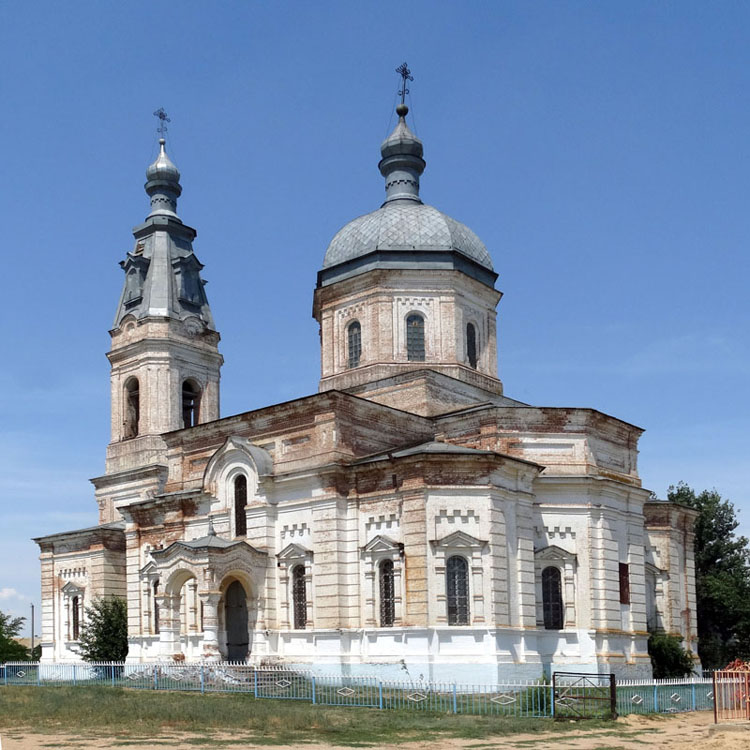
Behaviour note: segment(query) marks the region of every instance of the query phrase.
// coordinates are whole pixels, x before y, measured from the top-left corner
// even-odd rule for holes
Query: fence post
[[[41,686],[41,664],[37,662],[37,686]]]
[[[77,686],[77,682],[76,667],[78,665],[73,664],[72,668],[73,680],[73,686]]]
[[[614,720],[617,716],[617,700],[616,677],[614,673],[610,673],[610,698],[611,718]]]
[[[659,712],[658,695],[658,686],[656,682],[654,682],[653,692],[653,696],[654,712],[657,713]]]
[[[696,711],[696,689],[695,682],[693,681],[691,686],[692,702],[692,711]]]
[[[205,665],[201,664],[200,671],[200,689],[201,693],[205,693],[205,685],[204,666]]]
[[[382,680],[379,680],[379,709],[382,710],[383,708],[383,687]]]
[[[254,698],[258,699],[258,672],[256,668],[254,671]]]
[[[4,685],[7,686],[8,682],[8,667],[6,663],[3,667],[4,681]]]
[[[113,664],[112,663],[110,667],[111,671],[111,684],[113,688],[115,685],[115,665]]]
[[[456,714],[457,712],[457,704],[456,683],[453,683],[452,690],[452,705],[453,713]]]
[[[316,683],[314,674],[311,678],[312,688],[312,704],[315,705],[316,701]]]
[[[153,672],[153,678],[154,690],[158,690],[158,671],[157,673],[158,668],[157,665],[154,665]]]

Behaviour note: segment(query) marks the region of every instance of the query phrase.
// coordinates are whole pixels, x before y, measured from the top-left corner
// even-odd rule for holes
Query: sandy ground
[[[750,722],[714,725],[712,712],[701,712],[670,716],[645,717],[632,715],[619,720],[610,727],[593,730],[538,734],[519,734],[500,737],[469,740],[449,739],[411,742],[382,746],[382,750],[491,750],[498,748],[505,750],[530,750],[552,748],[556,750],[642,750],[646,748],[663,748],[667,750],[750,750]],[[75,748],[79,750],[98,750],[102,748],[138,748],[142,750],[155,750],[209,747],[231,750],[270,750],[279,745],[257,744],[238,735],[220,734],[211,736],[212,744],[206,744],[206,735],[197,735],[166,733],[155,738],[123,740],[114,737],[84,738],[71,735],[33,734],[25,730],[16,732],[5,730],[1,736],[0,750],[39,750],[43,748]],[[317,744],[286,746],[291,750],[352,750],[344,747]]]

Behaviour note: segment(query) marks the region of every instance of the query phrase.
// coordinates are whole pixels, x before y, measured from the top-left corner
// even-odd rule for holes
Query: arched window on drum
[[[425,361],[425,321],[422,315],[414,313],[406,318],[406,326],[407,360],[410,361],[421,362]]]
[[[347,328],[347,344],[348,368],[355,368],[359,366],[362,352],[362,347],[361,324],[357,321],[352,321]]]
[[[477,334],[476,329],[473,323],[468,323],[466,327],[466,348],[467,360],[470,367],[477,370],[478,360],[478,355]]]

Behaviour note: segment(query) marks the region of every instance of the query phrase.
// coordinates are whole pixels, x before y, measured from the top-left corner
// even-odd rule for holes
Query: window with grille
[[[159,604],[157,599],[159,584],[158,580],[153,583],[153,634],[160,634],[159,615]]]
[[[361,325],[358,321],[354,321],[347,327],[348,349],[348,368],[355,368],[359,366],[360,362],[362,348],[361,343]]]
[[[235,536],[246,536],[247,532],[246,505],[247,507],[247,478],[242,473],[234,479],[234,500],[235,522]]]
[[[446,582],[447,616],[449,625],[469,625],[468,573],[468,565],[465,558],[458,556],[452,556],[446,561]]]
[[[542,592],[544,627],[547,629],[562,629],[564,624],[564,616],[562,594],[561,572],[556,566],[548,566],[542,572]]]
[[[294,629],[305,629],[307,618],[307,607],[306,590],[305,569],[304,565],[296,565],[292,572],[292,592]]]
[[[127,382],[125,386],[124,438],[129,439],[137,436],[139,431],[140,406],[139,399],[139,382],[137,378],[130,378]]]
[[[475,327],[472,323],[468,323],[466,327],[466,349],[469,366],[475,369],[477,368],[478,359],[477,354],[477,348],[476,331]]]
[[[199,387],[190,381],[184,381],[182,388],[182,405],[183,427],[192,427],[198,424],[200,393]]]
[[[78,640],[80,635],[80,600],[78,596],[74,596],[71,601],[71,612],[72,626],[71,630],[72,640]]]
[[[425,361],[425,326],[424,319],[421,315],[415,314],[407,316],[406,325],[407,357],[408,361]]]
[[[384,560],[379,567],[380,618],[380,627],[389,627],[393,626],[395,618],[395,601],[394,578],[394,565],[392,560]]]
[[[628,605],[631,603],[630,595],[629,566],[627,563],[619,563],[619,583],[620,603]]]

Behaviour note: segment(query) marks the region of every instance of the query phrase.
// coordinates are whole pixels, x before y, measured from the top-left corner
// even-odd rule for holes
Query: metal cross
[[[163,138],[168,129],[166,123],[171,121],[163,107],[156,110],[153,114],[160,119],[160,123],[157,131]]]
[[[405,96],[410,92],[406,85],[407,80],[412,81],[414,80],[408,67],[406,62],[405,62],[395,70],[402,78],[402,88],[397,92],[401,97],[401,104],[405,104]]]

